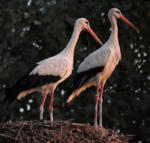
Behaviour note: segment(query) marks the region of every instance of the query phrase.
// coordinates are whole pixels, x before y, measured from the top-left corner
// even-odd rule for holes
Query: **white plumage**
[[[90,69],[97,67],[103,66],[106,65],[106,64],[108,60],[109,55],[110,57],[111,51],[109,48],[106,47],[109,47],[107,43],[105,43],[102,47],[92,53],[86,57],[83,61],[79,66],[78,70],[77,71],[78,73],[82,72],[87,71]]]
[[[31,71],[30,75],[34,75],[36,74],[45,76],[43,75],[52,75],[57,76],[64,77],[65,73],[66,73],[67,69],[72,69],[72,67],[73,63],[68,61],[68,57],[62,56],[57,55],[57,56],[52,57],[37,63],[39,65],[37,66],[32,70],[34,71]]]
[[[99,126],[97,124],[97,115],[98,105],[98,101],[100,101],[100,122],[99,124],[101,128],[102,126],[102,98],[103,88],[105,84],[106,81],[112,73],[117,65],[121,59],[121,55],[120,48],[118,40],[118,30],[117,23],[116,19],[119,18],[126,22],[128,24],[133,28],[138,31],[138,29],[132,24],[121,14],[120,10],[119,10],[115,8],[111,8],[108,13],[108,17],[111,23],[112,29],[111,35],[110,36],[108,40],[102,47],[95,51],[85,58],[81,64],[80,64],[76,74],[76,79],[74,80],[74,84],[71,95],[69,97],[66,102],[68,103],[72,100],[83,91],[92,86],[97,86],[97,93],[95,101],[95,108],[94,125],[95,127]]]
[[[88,31],[95,39],[95,40],[101,44],[102,44],[98,37],[96,35],[92,30],[90,27],[88,20],[84,18],[78,18],[80,19],[76,20],[72,36],[67,45],[65,49],[58,54],[52,57],[43,60],[39,62],[31,69],[21,78],[11,87],[6,91],[6,99],[11,100],[15,99],[16,97],[19,99],[30,93],[37,91],[43,91],[43,98],[42,103],[40,107],[40,119],[43,119],[44,105],[47,94],[49,93],[51,94],[50,107],[49,105],[50,120],[53,121],[53,96],[55,89],[59,83],[63,82],[63,81],[71,75],[73,66],[74,52],[75,46],[79,37],[81,31],[84,30]]]

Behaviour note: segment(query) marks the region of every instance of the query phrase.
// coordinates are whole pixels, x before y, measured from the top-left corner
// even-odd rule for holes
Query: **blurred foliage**
[[[104,92],[103,109],[103,119],[104,127],[109,128],[113,128],[124,133],[132,134],[136,135],[133,142],[141,141],[145,143],[150,141],[150,113],[149,111],[150,107],[150,74],[149,72],[150,60],[149,56],[150,52],[150,27],[150,3],[146,0],[114,0],[110,1],[102,0],[60,0],[21,0],[5,1],[3,0],[0,4],[0,78],[0,121],[4,122],[4,121],[24,119],[28,120],[39,119],[39,108],[42,97],[40,93],[34,93],[28,96],[19,102],[17,101],[11,104],[3,103],[5,87],[14,83],[22,75],[23,75],[30,65],[38,61],[56,54],[62,50],[68,42],[72,32],[74,21],[80,17],[85,17],[90,20],[90,25],[104,43],[108,38],[110,33],[110,25],[107,16],[107,12],[112,7],[118,7],[126,17],[139,28],[141,34],[138,34],[128,26],[118,20],[120,45],[122,53],[122,60],[112,75],[107,81]],[[71,105],[62,108],[62,104],[67,97],[68,90],[72,80],[72,76],[59,85],[55,93],[54,100],[54,119],[62,119],[66,120],[73,119],[77,122],[89,122],[93,125],[94,104],[95,88],[91,88],[84,92],[71,103]],[[75,52],[74,69],[73,73],[75,72],[79,64],[88,54],[97,49],[99,45],[85,32],[82,32],[76,47]],[[49,98],[48,96],[45,108],[44,116],[47,120],[49,118],[48,111]]]

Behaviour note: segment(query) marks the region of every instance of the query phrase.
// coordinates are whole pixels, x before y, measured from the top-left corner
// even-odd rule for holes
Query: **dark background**
[[[126,17],[135,25],[139,28],[141,34],[138,34],[130,27],[118,20],[119,32],[119,39],[122,55],[122,60],[106,83],[103,98],[103,124],[105,128],[112,128],[122,133],[136,135],[133,142],[146,143],[150,142],[150,71],[149,73],[150,60],[149,56],[150,52],[150,2],[146,0],[66,0],[1,0],[0,5],[0,122],[21,120],[19,119],[32,120],[39,119],[39,108],[42,98],[41,93],[34,93],[26,97],[20,102],[15,102],[11,104],[3,103],[4,95],[4,89],[15,82],[22,75],[23,75],[30,65],[38,61],[56,54],[62,50],[68,42],[73,30],[74,21],[80,17],[86,17],[90,22],[91,27],[97,34],[104,43],[109,38],[110,32],[110,24],[107,17],[107,13],[110,8],[115,7],[119,8]],[[85,91],[68,106],[62,107],[62,104],[68,96],[68,91],[72,80],[72,76],[57,87],[54,98],[54,119],[68,120],[72,119],[73,122],[89,123],[93,124],[94,110],[94,104],[95,88],[91,88]],[[98,48],[99,46],[87,32],[82,32],[76,47],[75,52],[74,69],[73,73],[75,72],[80,62],[90,53]],[[49,119],[48,111],[49,95],[45,107],[44,118]]]

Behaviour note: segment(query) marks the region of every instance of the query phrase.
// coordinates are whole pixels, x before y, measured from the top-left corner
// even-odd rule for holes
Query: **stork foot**
[[[103,128],[102,124],[100,122],[99,127],[99,128]]]
[[[44,119],[43,118],[43,111],[44,113],[43,105],[41,103],[40,110],[40,120]]]
[[[104,129],[103,126],[99,126],[99,128],[103,131],[101,132],[105,131],[105,127]]]
[[[98,128],[98,124],[96,123],[94,123],[94,128]]]
[[[100,131],[101,129],[102,135],[103,136],[107,136],[105,135],[109,134],[109,130],[103,127],[104,126],[99,126]]]
[[[53,122],[53,114],[54,113],[50,112],[50,121]]]

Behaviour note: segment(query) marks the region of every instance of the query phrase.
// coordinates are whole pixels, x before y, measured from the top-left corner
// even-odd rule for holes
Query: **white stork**
[[[85,58],[81,64],[80,64],[78,69],[75,75],[75,80],[74,78],[73,85],[71,94],[69,97],[66,102],[67,103],[71,102],[75,96],[77,96],[83,91],[87,88],[91,87],[92,86],[96,86],[97,88],[97,92],[95,100],[95,108],[94,123],[94,127],[97,128],[97,119],[98,101],[99,103],[100,111],[100,115],[99,120],[100,118],[99,126],[102,127],[102,100],[103,88],[106,81],[112,73],[117,65],[121,59],[121,55],[120,48],[118,40],[118,34],[117,19],[121,19],[122,20],[128,24],[134,29],[138,31],[138,29],[130,22],[123,16],[119,9],[115,8],[111,8],[108,13],[108,17],[110,21],[112,29],[111,35],[110,36],[108,40],[102,47],[95,51]]]
[[[88,20],[84,18],[80,18],[76,20],[74,27],[73,33],[70,40],[64,50],[62,51],[58,54],[52,57],[43,60],[35,64],[35,66],[33,67],[22,77],[12,86],[6,90],[6,98],[5,100],[13,101],[15,98],[20,99],[26,95],[36,91],[43,91],[43,99],[40,108],[40,119],[43,119],[44,105],[47,94],[50,93],[51,97],[49,106],[49,110],[50,120],[53,121],[53,95],[56,88],[58,84],[62,82],[71,75],[73,66],[74,56],[74,50],[81,31],[83,30],[87,30],[95,39],[98,42],[102,45],[102,43],[100,40],[92,30],[90,27]]]

